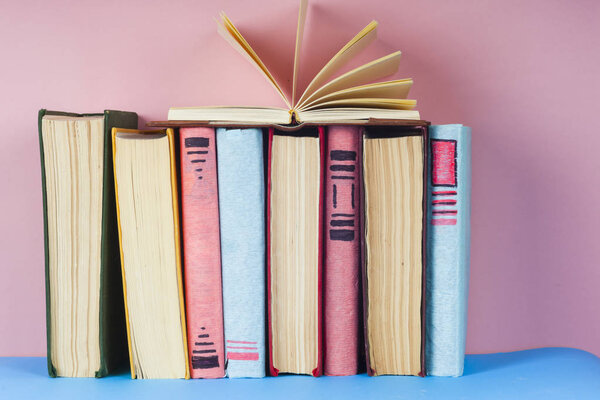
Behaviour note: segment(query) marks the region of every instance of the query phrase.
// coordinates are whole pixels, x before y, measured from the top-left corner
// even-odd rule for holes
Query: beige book
[[[369,366],[369,373],[373,375],[422,375],[422,339],[423,233],[424,145],[422,136],[381,137],[371,138],[366,136],[363,145],[363,159],[365,214],[365,238],[366,332]]]
[[[175,157],[173,131],[141,131],[128,129],[112,128],[118,226],[120,242],[128,340],[132,378],[189,378],[189,370],[181,264]]]
[[[282,99],[283,107],[171,107],[167,119],[181,121],[200,121],[209,124],[241,123],[258,125],[265,124],[286,124],[307,122],[314,123],[366,123],[371,119],[395,119],[420,120],[419,112],[414,109],[417,101],[406,98],[413,82],[411,78],[381,82],[377,81],[393,74],[398,70],[401,52],[397,51],[353,69],[348,72],[336,77],[341,69],[376,38],[377,21],[372,21],[339,50],[314,77],[303,91],[299,90],[297,83],[300,64],[300,56],[307,10],[307,0],[300,0],[294,55],[291,95],[287,95],[256,52],[229,18],[222,12],[218,24],[218,33],[263,75]]]
[[[319,252],[320,154],[319,138],[277,135],[273,136],[270,165],[270,233],[269,274],[270,278],[269,299],[271,342],[271,373],[275,375],[279,373],[310,374],[319,375],[320,359],[318,346],[319,336]]]

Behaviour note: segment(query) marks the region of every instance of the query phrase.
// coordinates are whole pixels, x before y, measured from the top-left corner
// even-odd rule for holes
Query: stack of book
[[[169,110],[169,121],[152,123],[159,130],[137,131],[137,114],[118,111],[81,115],[40,110],[39,125],[43,185],[46,268],[48,367],[51,376],[103,376],[129,360],[132,378],[185,378],[258,377],[283,373],[316,375],[351,375],[365,371],[370,375],[461,375],[463,369],[469,265],[470,178],[470,129],[460,125],[429,126],[413,108],[416,102],[406,99],[411,79],[371,83],[397,70],[399,51],[334,78],[339,69],[374,37],[377,24],[373,21],[335,55],[296,99],[296,76],[307,3],[302,0],[298,20],[292,96],[288,98],[255,52],[223,13],[220,33],[259,68],[282,96],[288,109],[201,107]]]

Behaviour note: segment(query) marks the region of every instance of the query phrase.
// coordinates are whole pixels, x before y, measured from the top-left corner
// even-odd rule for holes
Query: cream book
[[[360,66],[338,76],[338,72],[362,50],[376,38],[377,21],[372,21],[336,53],[316,75],[302,92],[297,86],[297,81],[300,62],[300,54],[307,11],[307,0],[301,0],[298,17],[295,46],[291,96],[285,92],[255,51],[229,18],[222,12],[218,24],[218,31],[220,35],[258,69],[281,97],[284,107],[174,107],[169,110],[168,119],[180,121],[199,121],[209,124],[243,124],[250,125],[308,123],[366,123],[371,119],[397,119],[420,120],[419,112],[414,109],[417,101],[406,99],[413,82],[411,78],[386,81],[380,80],[397,72],[401,54],[400,50]]]

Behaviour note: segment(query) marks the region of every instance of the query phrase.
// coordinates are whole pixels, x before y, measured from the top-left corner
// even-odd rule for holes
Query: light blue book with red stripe
[[[471,186],[471,128],[459,124],[431,126],[429,130],[429,146],[430,166],[428,184],[427,267],[426,278],[427,283],[426,298],[426,367],[428,375],[441,376],[459,376],[463,375],[466,336],[470,253],[470,208]]]
[[[263,135],[261,129],[226,129],[218,128],[216,133],[217,149],[219,204],[222,268],[226,371],[227,376],[231,378],[265,377],[265,348],[265,185],[263,161]]]

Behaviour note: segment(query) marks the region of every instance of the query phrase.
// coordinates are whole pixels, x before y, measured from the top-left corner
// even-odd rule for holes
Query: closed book
[[[217,143],[219,202],[223,291],[223,305],[225,337],[226,373],[229,378],[259,378],[265,376],[266,355],[265,347],[265,178],[263,156],[263,129],[228,129],[218,128],[217,133]]]
[[[282,132],[269,129],[267,212],[267,294],[270,370],[271,375],[276,376],[281,373],[305,374],[319,377],[322,372],[322,222],[324,175],[324,127],[308,127],[295,132]]]
[[[111,129],[116,126],[127,128],[137,128],[137,113],[108,110],[97,114],[79,114],[49,111],[41,109],[38,116],[43,198],[45,264],[46,290],[47,350],[48,372],[50,376],[104,376],[127,363],[127,348],[114,194]]]
[[[124,299],[131,372],[132,379],[190,378],[187,354],[186,327],[182,280],[177,178],[175,160],[175,141],[173,129],[142,131],[132,129],[112,128],[116,205],[122,270]]]
[[[427,344],[426,348],[427,374],[438,376],[458,376],[463,375],[467,318],[467,305],[469,278],[470,246],[471,149],[471,128],[459,124],[431,126],[429,143],[431,164],[431,173],[428,182],[428,195],[427,200],[429,204],[427,253],[428,263],[427,288]]]
[[[217,158],[214,128],[180,128],[182,226],[183,230],[184,270],[186,293],[186,307],[188,327],[189,354],[191,362],[191,378],[221,378],[225,375],[223,312],[219,218],[219,201],[217,175]]]
[[[325,180],[325,207],[324,282],[323,296],[324,314],[324,375],[350,375],[357,374],[359,370],[359,361],[360,311],[362,297],[360,291],[360,184],[362,128],[358,126],[334,126],[328,127],[326,140],[327,144]]]
[[[379,127],[367,127],[363,140],[363,189],[363,212],[361,223],[363,234],[362,245],[365,336],[367,371],[369,375],[413,375],[424,376],[425,319],[426,223],[427,130],[425,126],[406,127],[383,126]]]

